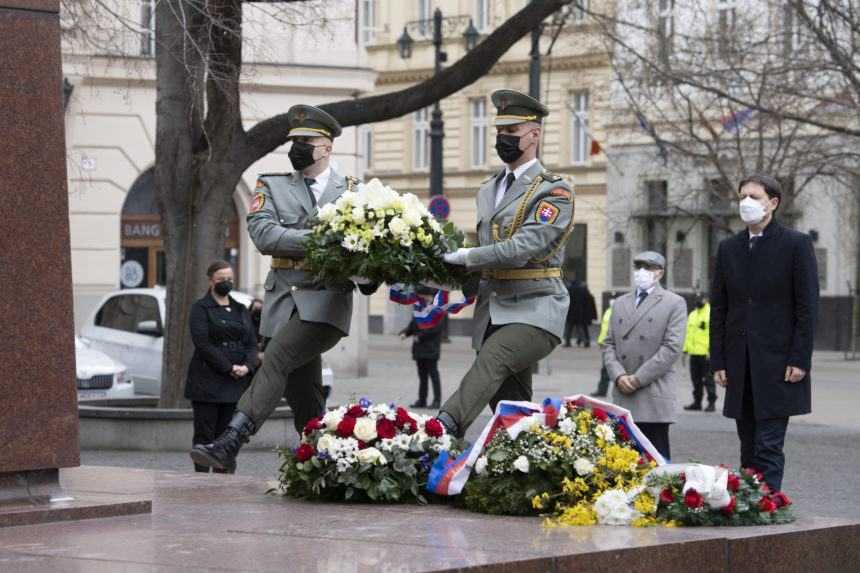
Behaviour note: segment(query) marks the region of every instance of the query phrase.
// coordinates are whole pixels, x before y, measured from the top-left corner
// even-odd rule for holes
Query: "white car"
[[[82,328],[81,335],[88,345],[127,365],[129,374],[134,382],[135,391],[139,394],[160,395],[164,334],[166,289],[159,287],[153,288],[123,289],[105,295]],[[250,295],[232,290],[229,296],[249,307],[253,299]],[[323,372],[323,384],[331,387],[333,377],[331,369],[324,365]]]
[[[75,337],[76,379],[76,384],[78,400],[130,398],[134,395],[134,383],[128,375],[125,365],[111,358],[102,352],[89,347],[85,341]]]

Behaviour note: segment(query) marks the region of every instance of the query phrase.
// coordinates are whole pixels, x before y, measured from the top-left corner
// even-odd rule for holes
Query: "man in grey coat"
[[[647,250],[634,258],[634,274],[635,290],[619,297],[614,303],[608,333],[604,342],[603,358],[610,380],[614,381],[613,401],[620,406],[630,410],[636,424],[666,459],[670,459],[669,425],[676,421],[678,408],[677,388],[683,378],[683,373],[678,360],[682,353],[686,331],[687,312],[685,300],[678,295],[662,288],[659,281],[664,275],[665,259],[661,254]]]
[[[456,391],[441,408],[438,418],[453,435],[461,436],[487,405],[494,409],[500,400],[530,400],[532,396],[532,366],[559,345],[563,334],[569,299],[561,271],[564,246],[573,228],[573,198],[571,189],[560,177],[546,172],[536,157],[543,119],[549,112],[539,101],[513,90],[498,90],[491,95],[498,112],[494,122],[498,130],[496,149],[506,168],[485,181],[477,194],[479,247],[461,249],[444,257],[447,262],[483,272],[476,305],[473,346],[479,354]]]
[[[322,110],[313,106],[297,105],[288,110],[291,146],[289,157],[295,173],[260,175],[255,198],[247,218],[249,234],[260,252],[272,256],[272,267],[264,284],[265,294],[260,333],[270,338],[262,365],[238,403],[236,411],[226,431],[211,444],[197,444],[190,454],[196,464],[220,468],[233,468],[239,449],[260,428],[284,396],[294,413],[295,427],[300,434],[308,420],[323,413],[325,401],[322,383],[321,355],[349,333],[354,283],[319,284],[304,269],[305,240],[310,233],[318,207],[335,201],[346,191],[356,186],[357,180],[339,174],[330,167],[333,139],[342,133],[338,121]],[[376,287],[360,283],[362,293],[371,294]]]

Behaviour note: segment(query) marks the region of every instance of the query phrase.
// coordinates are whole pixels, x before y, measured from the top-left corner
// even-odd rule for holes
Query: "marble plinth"
[[[265,483],[240,476],[87,467],[64,471],[65,487],[90,494],[153,498],[153,514],[0,529],[0,569],[19,571],[89,570],[158,571],[194,570],[323,572],[418,571],[596,571],[725,572],[851,571],[860,568],[860,524],[851,521],[801,516],[797,523],[781,526],[740,528],[654,528],[592,527],[544,528],[539,519],[478,515],[447,506],[386,506],[309,503],[264,495]]]

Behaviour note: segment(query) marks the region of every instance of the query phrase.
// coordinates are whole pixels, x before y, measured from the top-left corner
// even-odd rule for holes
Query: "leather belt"
[[[483,278],[497,280],[522,280],[529,279],[558,278],[562,278],[562,269],[558,267],[550,268],[533,268],[511,269],[504,269],[488,270],[483,272]]]
[[[280,257],[272,257],[271,266],[273,269],[286,270],[303,270],[305,266],[305,261],[303,259]]]

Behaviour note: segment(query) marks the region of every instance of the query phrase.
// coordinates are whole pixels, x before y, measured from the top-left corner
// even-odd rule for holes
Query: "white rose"
[[[394,217],[388,224],[389,230],[396,236],[400,237],[404,235],[408,237],[409,229],[408,225],[404,222],[402,218],[398,217]]]
[[[594,469],[594,465],[586,458],[577,458],[574,463],[574,467],[578,475],[583,476],[587,475],[592,473]]]
[[[360,463],[379,465],[384,465],[388,462],[383,454],[375,447],[371,447],[363,450],[359,450],[357,454],[357,458]]]
[[[333,441],[332,436],[328,434],[324,434],[324,435],[320,437],[318,441],[316,446],[318,451],[327,452],[331,448]]]
[[[514,468],[518,470],[523,473],[529,473],[530,465],[528,458],[526,458],[523,454],[516,459],[513,463]]]
[[[338,426],[342,420],[343,415],[337,410],[332,410],[325,414],[322,421],[325,425],[327,429],[332,431],[336,430]]]
[[[337,209],[334,204],[329,203],[320,208],[318,214],[319,220],[326,222],[330,221],[334,218],[337,213]]]
[[[483,474],[485,470],[488,463],[488,460],[486,456],[480,456],[476,462],[475,467],[475,471],[477,475]]]
[[[363,442],[367,443],[373,440],[377,437],[376,427],[376,423],[374,420],[367,417],[362,417],[357,420],[353,432],[356,437]]]
[[[642,516],[630,506],[627,494],[621,490],[608,490],[601,495],[595,502],[594,507],[599,523],[603,525],[629,525],[633,519]]]
[[[365,222],[366,218],[364,209],[360,207],[354,207],[352,210],[352,217],[355,222],[361,224]]]

